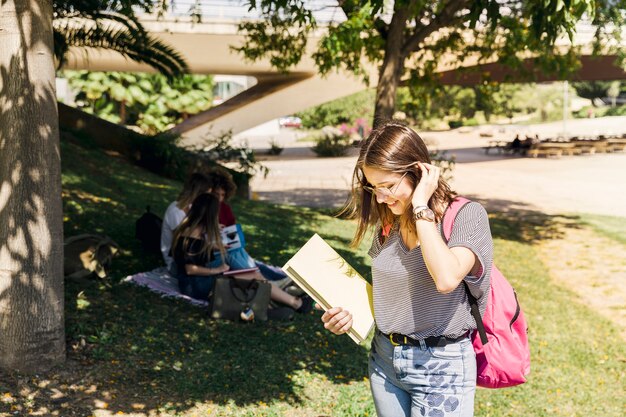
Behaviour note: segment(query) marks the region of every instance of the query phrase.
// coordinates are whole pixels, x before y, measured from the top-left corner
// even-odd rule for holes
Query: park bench
[[[542,142],[532,146],[527,152],[527,155],[535,158],[539,156],[547,156],[545,157],[553,156],[559,158],[565,154],[571,156],[579,154],[579,152],[574,144],[569,142]]]
[[[601,140],[597,140],[593,142],[594,144],[595,152],[598,153],[605,153],[612,152],[612,148],[610,147],[609,146],[608,141],[607,139],[603,139]]]
[[[577,140],[579,141],[574,141],[572,142],[574,145],[578,155],[586,154],[591,155],[595,154],[596,150],[595,144],[593,141],[587,140]]]
[[[551,147],[544,147],[536,146],[527,151],[527,155],[531,157],[536,158],[539,156],[543,156],[548,157],[553,156],[559,159],[563,154],[563,149]]]
[[[607,140],[608,144],[607,145],[609,149],[610,147],[610,152],[622,152],[626,150],[626,138],[611,138]]]

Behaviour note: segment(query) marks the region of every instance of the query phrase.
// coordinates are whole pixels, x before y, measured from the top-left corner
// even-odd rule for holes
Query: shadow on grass
[[[74,410],[74,415],[92,415],[94,408],[107,408],[111,412],[156,414],[169,411],[181,414],[201,403],[246,405],[271,402],[280,399],[295,404],[304,404],[306,385],[319,375],[337,385],[364,380],[367,368],[366,348],[356,345],[345,336],[335,337],[323,329],[318,314],[298,315],[293,322],[237,323],[209,320],[203,310],[178,301],[163,299],[145,289],[118,283],[123,276],[150,269],[160,264],[160,258],[144,254],[134,236],[134,223],[148,204],[160,215],[177,194],[180,184],[156,176],[95,151],[63,144],[63,161],[65,227],[66,235],[95,232],[108,234],[123,247],[122,255],[114,260],[111,281],[66,282],[66,329],[69,355],[68,365],[45,376],[47,384],[40,384],[42,377],[25,378],[0,375],[0,389],[10,380],[15,382],[11,392],[38,391],[41,398],[55,398],[48,406]],[[347,250],[355,224],[326,217],[327,211],[235,200],[234,209],[245,229],[250,253],[260,259],[281,265],[316,232],[328,240],[351,265],[368,278],[367,242],[356,251]],[[491,201],[497,208],[490,217],[494,238],[528,243],[558,235],[559,223],[571,224],[570,218],[521,209],[516,201]]]
[[[66,327],[69,364],[46,375],[45,388],[38,387],[39,380],[16,376],[15,383],[40,392],[40,398],[57,398],[48,407],[69,407],[79,415],[92,415],[94,408],[104,407],[113,412],[181,412],[203,403],[247,405],[261,402],[268,403],[280,398],[295,404],[303,402],[308,379],[320,376],[338,385],[363,380],[367,369],[366,348],[355,345],[349,338],[335,336],[324,330],[317,312],[307,315],[298,315],[292,322],[237,323],[209,320],[204,310],[179,301],[164,299],[144,289],[118,282],[127,275],[151,269],[161,263],[159,257],[145,254],[134,236],[135,221],[149,205],[159,215],[175,197],[181,185],[146,172],[119,160],[111,159],[98,151],[63,143],[63,161],[65,234],[98,233],[109,235],[122,247],[122,255],[114,259],[108,280],[66,281]],[[233,203],[240,222],[245,225],[251,253],[281,266],[327,219],[311,209],[277,206],[243,201]],[[360,257],[343,252],[360,271],[367,270]],[[331,238],[347,242],[346,237],[337,234]],[[0,386],[12,377],[5,374],[0,380]]]
[[[339,384],[364,379],[366,368],[365,349],[354,344],[349,339],[334,336],[324,330],[319,320],[319,314],[299,315],[293,322],[241,323],[209,320],[205,311],[176,301],[164,300],[142,289],[120,285],[115,285],[103,292],[101,288],[83,289],[82,299],[90,303],[89,307],[68,309],[68,316],[75,318],[68,331],[73,337],[70,343],[71,355],[89,365],[90,379],[116,395],[116,400],[111,402],[110,410],[130,412],[134,403],[141,403],[148,409],[168,408],[181,412],[199,402],[229,403],[243,406],[283,398],[293,403],[303,402],[300,392],[307,382],[293,378],[299,370],[321,374],[333,382]],[[81,348],[83,338],[88,343]]]
[[[532,243],[541,240],[562,238],[564,228],[580,228],[580,217],[576,215],[564,214],[548,214],[537,210],[520,201],[496,199],[483,200],[475,196],[465,196],[472,200],[480,202],[487,210],[489,214],[491,231],[494,239],[500,239],[526,243]]]

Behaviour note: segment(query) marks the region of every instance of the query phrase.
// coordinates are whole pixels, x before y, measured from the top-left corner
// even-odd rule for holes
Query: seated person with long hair
[[[229,265],[224,262],[225,256],[225,250],[221,240],[218,220],[219,206],[219,200],[215,195],[206,193],[200,195],[194,200],[189,208],[186,216],[174,232],[172,250],[181,292],[193,298],[207,300],[211,291],[214,287],[217,276],[230,269]],[[271,296],[272,300],[290,307],[299,312],[306,313],[312,309],[313,301],[307,297],[296,297],[287,293],[276,286],[271,285]],[[236,278],[265,280],[257,270],[256,272],[237,275]]]
[[[214,168],[208,175],[212,182],[213,186],[212,192],[218,197],[220,202],[219,217],[220,228],[235,225],[237,222],[233,210],[227,201],[235,194],[236,186],[231,175],[226,171],[219,168]],[[235,250],[229,250],[227,254],[227,259],[232,266],[239,268],[243,268],[258,267],[261,274],[265,278],[272,281],[277,281],[282,280],[284,285],[288,286],[292,282],[281,269],[264,263],[252,258],[243,247]],[[296,295],[302,294],[302,291],[296,291]]]
[[[174,259],[173,258],[173,251],[171,251],[174,231],[186,216],[194,199],[201,194],[207,193],[212,191],[212,179],[203,174],[195,172],[191,174],[184,183],[183,189],[176,199],[168,207],[164,215],[161,233],[161,240],[160,244],[162,255],[168,269],[172,275],[176,275]]]

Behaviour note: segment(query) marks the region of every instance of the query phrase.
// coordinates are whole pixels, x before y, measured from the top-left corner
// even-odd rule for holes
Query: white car
[[[290,128],[299,128],[302,126],[302,122],[300,118],[295,116],[284,116],[286,117],[281,117],[279,120],[279,124],[281,127]]]

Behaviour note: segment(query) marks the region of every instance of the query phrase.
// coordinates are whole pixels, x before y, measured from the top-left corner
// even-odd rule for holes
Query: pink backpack
[[[501,388],[518,385],[527,381],[525,377],[530,371],[530,355],[527,337],[527,324],[517,299],[516,293],[504,276],[496,267],[492,264],[490,290],[488,296],[485,314],[481,319],[477,299],[472,295],[466,282],[463,280],[471,308],[471,312],[477,324],[477,330],[472,335],[472,342],[476,354],[477,366],[477,386],[488,388]],[[461,208],[471,201],[458,196],[450,205],[443,219],[443,231],[446,241],[450,239],[454,221]]]

